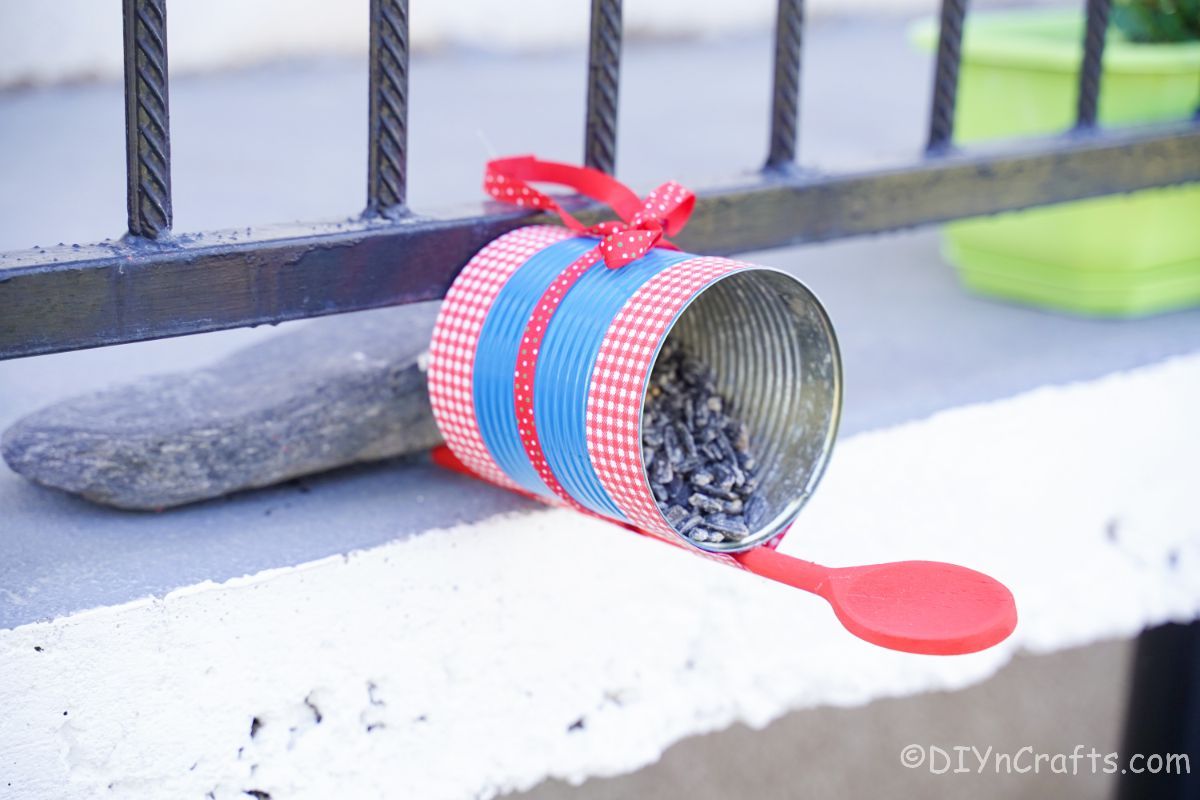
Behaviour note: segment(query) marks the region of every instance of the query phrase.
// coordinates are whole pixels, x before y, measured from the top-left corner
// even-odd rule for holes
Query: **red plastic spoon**
[[[924,561],[908,561],[851,567],[833,568],[794,558],[762,546],[735,556],[751,572],[818,595],[827,600],[846,629],[863,640],[891,649],[920,654],[949,655],[977,652],[1003,641],[1014,629],[1018,618],[1013,595],[1003,584],[984,574],[955,564]]]

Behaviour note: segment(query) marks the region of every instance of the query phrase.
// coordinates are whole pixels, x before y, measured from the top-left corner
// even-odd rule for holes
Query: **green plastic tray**
[[[1137,316],[1200,304],[1200,186],[1152,190],[958,222],[945,226],[945,254],[972,291],[1076,313],[1109,316]],[[962,142],[1061,132],[1073,126],[1083,25],[1082,13],[1054,11],[1027,11],[974,15],[965,31],[956,120],[956,141]],[[1188,118],[1200,104],[1200,42],[1166,45],[1134,44],[1112,31],[1106,45],[1099,117],[1101,124],[1109,126]],[[926,21],[913,27],[913,39],[928,50],[936,46],[936,22]]]

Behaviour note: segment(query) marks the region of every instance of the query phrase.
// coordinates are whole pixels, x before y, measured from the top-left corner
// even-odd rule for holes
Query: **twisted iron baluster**
[[[622,0],[592,0],[584,163],[611,175],[615,170],[617,131],[618,96],[622,34]]]
[[[408,37],[408,0],[370,0],[370,63],[368,198],[367,213],[394,217],[404,212],[406,199],[407,161],[407,112],[409,48]]]
[[[1080,73],[1076,121],[1076,128],[1090,128],[1096,125],[1102,68],[1103,55],[1111,5],[1111,0],[1086,0],[1086,24],[1084,40],[1084,48]]]
[[[774,57],[774,74],[770,142],[766,167],[770,169],[786,168],[796,160],[799,120],[801,59],[803,26],[803,0],[778,0]]]
[[[951,145],[954,127],[954,120],[964,18],[966,11],[966,0],[943,0],[941,7],[939,37],[936,60],[933,95],[927,152],[936,153],[948,149]]]
[[[166,22],[165,0],[123,0],[124,26],[128,226],[130,234],[153,239],[168,231],[172,223]]]

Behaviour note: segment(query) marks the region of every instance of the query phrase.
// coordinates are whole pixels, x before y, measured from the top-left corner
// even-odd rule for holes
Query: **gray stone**
[[[75,493],[95,502],[126,509],[160,509],[263,486],[357,462],[377,460],[429,449],[441,442],[429,404],[423,362],[438,304],[424,304],[324,318],[237,352],[206,369],[152,377],[53,404],[19,420],[0,438],[0,453],[14,471],[39,484]]]

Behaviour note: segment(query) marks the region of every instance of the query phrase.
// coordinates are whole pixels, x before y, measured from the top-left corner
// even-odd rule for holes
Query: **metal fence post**
[[[167,47],[166,42],[166,0],[124,0],[124,60],[128,231],[135,236],[154,239],[169,231],[172,221]]]
[[[408,0],[370,0],[369,145],[367,215],[400,216],[406,211],[408,78],[409,56],[408,23]]]
[[[1102,62],[1111,4],[1111,0],[1086,0],[1086,26],[1083,44],[1084,48],[1079,78],[1076,123],[1076,129],[1086,129],[1094,127],[1097,120],[1098,104],[1102,73]]]
[[[586,165],[609,174],[614,174],[616,159],[618,106],[621,49],[622,41],[622,0],[592,0],[588,65],[588,81],[584,160]]]
[[[939,36],[935,70],[927,152],[935,155],[952,147],[958,80],[966,5],[966,0],[942,0],[940,16]]]
[[[786,169],[793,165],[797,157],[800,108],[800,87],[803,22],[803,0],[779,0],[775,32],[773,85],[770,138],[766,169],[771,170]]]

